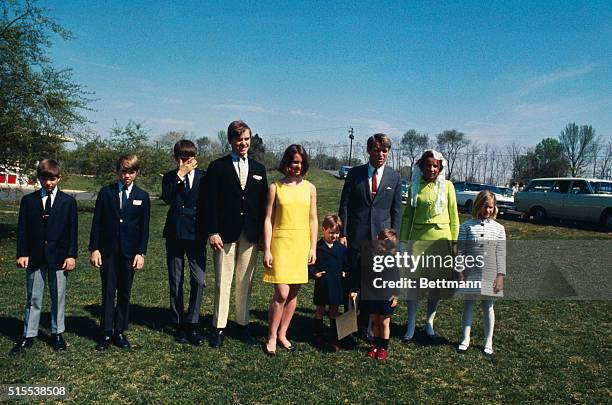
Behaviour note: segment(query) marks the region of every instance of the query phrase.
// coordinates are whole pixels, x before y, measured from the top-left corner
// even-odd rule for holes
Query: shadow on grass
[[[99,336],[99,330],[97,322],[88,317],[82,316],[66,316],[65,320],[66,332],[72,334],[95,341]],[[23,332],[23,320],[13,317],[0,317],[0,334],[16,342],[21,339]],[[51,334],[39,329],[38,338],[50,346],[53,344]],[[49,313],[46,312],[41,315],[39,326],[50,329],[51,322]]]
[[[15,239],[17,234],[17,224],[12,224],[0,223],[0,239]]]

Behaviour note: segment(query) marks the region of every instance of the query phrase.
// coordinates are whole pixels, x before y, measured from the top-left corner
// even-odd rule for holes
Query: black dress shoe
[[[188,343],[188,341],[186,336],[185,329],[184,325],[176,325],[176,330],[174,336],[174,340],[178,343],[184,344]]]
[[[104,351],[108,349],[111,346],[112,340],[110,335],[105,335],[97,342],[96,349],[98,351]]]
[[[186,338],[189,342],[190,343],[195,346],[199,346],[203,344],[204,340],[204,336],[197,332],[195,325],[189,325],[188,329],[186,333]]]
[[[114,335],[114,342],[116,346],[122,349],[130,349],[131,347],[126,335],[123,334],[123,332],[119,332]]]
[[[242,326],[241,329],[242,329],[241,334],[241,340],[248,345],[253,346],[257,345],[258,343],[257,339],[250,334],[248,326]]]
[[[224,335],[224,329],[216,329],[212,336],[211,335],[210,346],[213,348],[219,348],[223,345]]]
[[[30,338],[23,338],[18,342],[16,343],[9,353],[9,355],[16,355],[24,352],[33,345],[33,337],[28,337]]]
[[[53,345],[53,349],[56,351],[64,351],[68,348],[67,347],[66,343],[63,337],[61,333],[59,334],[52,334]]]

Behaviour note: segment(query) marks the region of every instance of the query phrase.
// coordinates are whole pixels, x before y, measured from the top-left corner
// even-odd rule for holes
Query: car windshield
[[[594,181],[590,182],[592,188],[596,194],[608,194],[612,195],[612,182],[607,181],[603,181],[593,182]]]

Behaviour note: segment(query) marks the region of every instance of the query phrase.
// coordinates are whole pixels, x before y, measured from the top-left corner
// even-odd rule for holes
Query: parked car
[[[500,214],[513,213],[515,209],[514,202],[514,198],[495,185],[479,183],[459,181],[454,183],[458,207],[465,209],[465,211],[470,212],[478,193],[483,190],[488,190],[494,193],[496,197],[498,210]]]
[[[589,178],[542,178],[531,180],[525,190],[517,193],[515,199],[517,209],[529,215],[536,222],[541,222],[547,217],[601,223],[610,231],[612,231],[612,181]]]
[[[348,173],[349,169],[353,168],[351,167],[353,166],[341,166],[338,171],[338,177],[341,179],[345,179]]]
[[[407,201],[408,197],[408,185],[407,180],[403,179],[401,181],[401,198],[403,203],[405,203]]]

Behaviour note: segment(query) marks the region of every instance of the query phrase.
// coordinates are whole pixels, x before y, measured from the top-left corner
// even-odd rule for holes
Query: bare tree
[[[449,166],[448,171],[448,178],[452,179],[453,172],[456,161],[459,154],[470,142],[465,137],[465,133],[454,130],[448,130],[436,135],[437,145],[440,152],[446,157]]]
[[[574,123],[569,123],[561,133],[559,139],[563,147],[563,152],[569,163],[569,169],[572,176],[579,176],[583,173],[587,156],[593,153],[595,142],[595,130],[589,125],[585,125],[579,126]]]
[[[609,177],[610,166],[612,166],[612,137],[610,137],[602,148],[601,148],[603,153],[601,162],[600,167],[599,177],[603,179]]]
[[[410,167],[414,166],[415,162],[426,149],[429,145],[429,136],[418,132],[414,129],[409,129],[403,136],[401,140],[401,144],[404,155],[408,157],[408,162]]]

